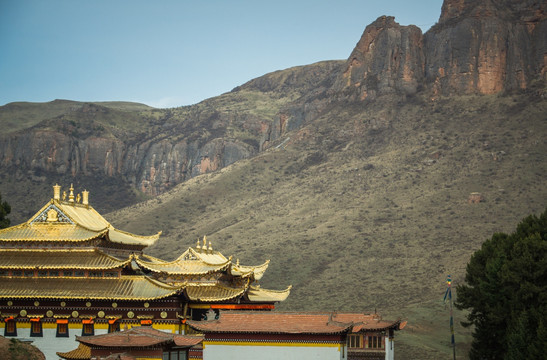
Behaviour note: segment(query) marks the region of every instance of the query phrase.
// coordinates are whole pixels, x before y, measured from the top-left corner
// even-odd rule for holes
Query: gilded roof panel
[[[94,231],[75,225],[63,223],[54,224],[46,223],[37,223],[31,224],[25,223],[20,225],[0,230],[0,241],[85,241],[102,236],[107,231],[103,229],[102,232]]]
[[[99,250],[95,249],[74,249],[58,250],[26,249],[0,249],[0,269],[74,269],[103,270],[121,268],[129,263],[131,259],[121,260],[106,254]]]
[[[71,360],[89,360],[91,357],[91,349],[87,346],[81,343],[80,343],[77,348],[71,351],[67,352],[57,352],[56,354],[60,357],[64,359]]]
[[[198,250],[190,248],[184,252],[177,260],[200,260],[208,264],[212,265],[216,265],[225,264],[228,260],[224,255],[217,251],[202,250]]]
[[[161,272],[176,275],[197,275],[215,272],[222,271],[229,266],[229,261],[216,265],[208,264],[199,259],[193,260],[182,260],[180,257],[174,261],[170,262],[163,261],[159,259],[153,258],[149,259],[152,261],[146,261],[139,257],[135,259],[138,265],[154,272]],[[144,258],[150,258],[149,256]]]
[[[274,290],[264,289],[260,287],[251,286],[248,291],[247,294],[248,299],[254,302],[278,302],[286,300],[290,293],[292,286],[289,286],[287,289],[278,291],[279,290]]]
[[[247,290],[243,287],[239,288],[230,288],[222,286],[218,284],[206,285],[205,284],[193,285],[189,284],[185,290],[187,295],[190,300],[195,301],[200,301],[213,302],[229,300],[241,295]]]
[[[183,288],[171,286],[154,281],[144,276],[126,276],[121,278],[59,278],[55,277],[39,278],[5,278],[1,279],[2,285],[0,288],[0,298],[8,298],[12,299],[19,298],[27,299],[40,298],[86,299],[123,300],[151,300],[163,298],[175,294]]]
[[[65,202],[57,202],[57,207],[64,213],[74,221],[82,226],[95,231],[99,231],[106,228],[110,226],[107,220],[102,217],[93,207],[84,205]]]
[[[244,276],[242,277],[250,276],[250,273],[254,275],[255,280],[260,280],[263,276],[269,265],[269,260],[264,263],[264,264],[253,267],[254,266],[249,266],[236,264],[232,264],[231,273],[235,276]]]
[[[122,231],[114,228],[110,227],[108,231],[108,237],[112,242],[130,245],[138,245],[149,246],[155,243],[159,239],[161,232],[151,236],[141,236]]]
[[[91,206],[56,200],[51,200],[31,218],[26,223],[0,230],[0,241],[80,241],[87,240],[107,234],[109,240],[115,243],[130,245],[150,246],[158,240],[161,232],[151,236],[140,236],[116,229]]]

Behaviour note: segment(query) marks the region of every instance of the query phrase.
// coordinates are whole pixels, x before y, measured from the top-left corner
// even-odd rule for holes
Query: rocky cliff
[[[118,207],[137,201],[132,193],[155,196],[192,177],[219,169],[242,159],[249,158],[283,141],[297,141],[298,137],[291,138],[287,134],[311,123],[338,103],[358,103],[371,101],[380,97],[389,97],[403,101],[422,92],[433,98],[455,94],[489,94],[524,90],[536,86],[542,93],[547,74],[547,39],[546,2],[534,0],[445,0],[438,23],[423,35],[417,26],[400,26],[393,17],[381,16],[366,28],[347,61],[329,61],[275,72],[250,81],[228,93],[192,106],[174,109],[153,109],[139,104],[103,103],[88,104],[64,101],[56,101],[49,104],[9,104],[0,108],[0,120],[5,130],[0,136],[0,175],[4,183],[27,181],[35,183],[49,183],[61,180],[78,182],[84,176],[98,182],[110,179],[120,191]],[[373,129],[385,128],[389,122],[385,111],[366,121]],[[16,193],[21,188],[14,185],[9,190]]]
[[[334,87],[336,91],[343,91],[352,98],[363,100],[383,94],[396,93],[410,95],[423,88],[431,89],[436,94],[446,95],[457,94],[491,94],[500,92],[526,89],[535,82],[547,79],[547,39],[546,2],[533,0],[520,1],[506,0],[445,0],[439,22],[423,35],[418,27],[412,26],[399,26],[392,17],[383,16],[367,27],[346,63],[344,70]]]

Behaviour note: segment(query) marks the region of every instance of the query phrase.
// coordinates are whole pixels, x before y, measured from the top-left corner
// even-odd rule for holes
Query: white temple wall
[[[263,345],[221,345],[213,345],[205,343],[203,351],[203,358],[209,360],[254,360],[258,359],[265,360],[277,360],[282,359],[291,360],[347,360],[347,348],[338,344],[326,345],[302,344],[280,345],[267,346]]]

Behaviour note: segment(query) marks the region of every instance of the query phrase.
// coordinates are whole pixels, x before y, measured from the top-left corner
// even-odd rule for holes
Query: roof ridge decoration
[[[50,201],[49,205],[41,210],[32,218],[28,222],[28,224],[41,223],[50,223],[54,222],[63,223],[67,223],[75,226],[75,222],[66,214],[57,207],[53,201]]]

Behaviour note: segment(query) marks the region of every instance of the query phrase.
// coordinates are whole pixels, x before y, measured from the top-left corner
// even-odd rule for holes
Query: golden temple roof
[[[256,286],[250,286],[247,293],[247,297],[250,301],[257,302],[278,302],[286,300],[290,293],[292,286],[290,286],[284,290],[274,290],[264,289],[260,287]]]
[[[142,255],[135,258],[136,263],[140,266],[151,271],[161,273],[167,273],[173,275],[198,275],[211,273],[225,270],[230,264],[229,260],[227,260],[223,263],[217,264],[209,264],[200,259],[190,260],[182,260],[180,257],[173,261],[169,262],[146,255]],[[148,259],[149,261],[143,260]]]
[[[0,249],[0,269],[63,269],[96,270],[105,270],[123,267],[130,263],[131,259],[121,260],[112,256],[108,255],[97,249],[50,249],[46,250],[42,249]]]
[[[236,264],[232,264],[231,271],[232,275],[237,276],[248,277],[246,276],[254,275],[254,280],[260,280],[264,274],[267,269],[269,265],[270,260],[265,261],[267,262],[257,266],[248,266]]]
[[[32,217],[26,223],[0,230],[0,241],[65,241],[74,242],[85,241],[105,236],[111,242],[128,245],[149,246],[157,242],[161,232],[151,236],[140,236],[116,229],[92,207],[87,202],[88,192],[84,192],[84,203],[74,202],[73,187],[68,201],[61,200],[60,194],[60,188],[57,184],[54,188],[54,197]]]
[[[72,242],[85,241],[100,237],[107,233],[107,228],[100,232],[92,231],[77,225],[63,223],[57,224],[52,224],[38,223],[32,224],[24,223],[15,226],[0,230],[0,241],[68,241]]]
[[[115,300],[151,300],[164,298],[176,294],[185,286],[171,286],[151,279],[145,276],[124,276],[120,278],[81,278],[51,277],[29,278],[6,277],[1,279],[0,298],[41,299],[80,299]]]
[[[219,284],[188,284],[185,290],[187,296],[191,301],[214,302],[230,300],[235,298],[241,295],[246,291],[246,287],[234,288],[226,287]]]
[[[88,346],[81,343],[79,343],[78,347],[75,349],[71,351],[67,352],[57,352],[56,354],[60,357],[67,360],[89,360],[91,357],[91,350]]]
[[[253,276],[254,280],[259,280],[263,276],[269,265],[269,260],[262,264],[257,266],[252,266],[240,265],[238,260],[237,264],[232,263],[231,258],[227,259],[222,253],[213,250],[209,242],[209,248],[199,246],[199,240],[196,248],[189,248],[181,255],[173,261],[168,262],[148,255],[141,255],[134,258],[138,265],[148,270],[158,273],[166,273],[172,275],[199,275],[222,271],[229,269],[231,275],[245,278]]]

